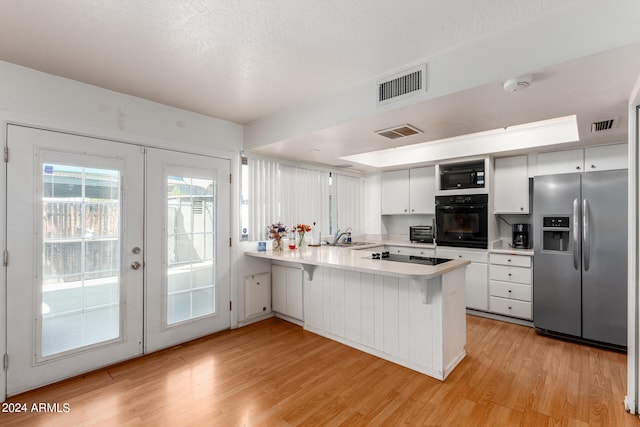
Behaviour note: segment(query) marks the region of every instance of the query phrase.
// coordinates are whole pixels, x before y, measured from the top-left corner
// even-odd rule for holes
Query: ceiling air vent
[[[387,138],[391,139],[395,139],[422,133],[422,131],[408,124],[403,125],[395,127],[376,131],[376,133]]]
[[[618,119],[616,118],[617,119],[612,119],[604,120],[592,123],[590,127],[590,132],[595,133],[605,131],[612,129],[616,126]]]
[[[404,97],[418,92],[424,89],[426,85],[426,66],[424,65],[403,72],[384,79],[378,82],[378,104],[384,103]]]

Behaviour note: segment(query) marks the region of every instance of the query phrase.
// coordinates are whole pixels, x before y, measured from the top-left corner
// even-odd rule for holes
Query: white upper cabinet
[[[575,150],[569,150],[553,152],[541,153],[537,154],[537,171],[536,175],[546,175],[567,173],[582,172],[584,168],[584,149],[577,149]]]
[[[614,144],[616,145],[611,145],[592,147],[585,149],[584,164],[584,171],[588,172],[605,170],[626,169],[628,168],[628,144]]]
[[[407,214],[427,214],[435,212],[435,167],[423,167],[406,170],[383,172],[381,180],[381,215]]]
[[[396,171],[383,172],[381,179],[381,213],[384,215],[399,214],[409,214],[409,170],[400,170]]]
[[[495,159],[494,178],[494,213],[499,214],[529,214],[529,179],[527,165],[527,155]]]
[[[536,175],[545,175],[562,173],[583,172],[587,172],[628,168],[627,151],[627,144],[615,144],[590,147],[581,149],[543,153],[537,154],[537,171]]]
[[[435,179],[435,166],[416,168],[410,170],[409,185],[409,191],[410,213],[414,214],[435,214],[435,192],[436,188]]]

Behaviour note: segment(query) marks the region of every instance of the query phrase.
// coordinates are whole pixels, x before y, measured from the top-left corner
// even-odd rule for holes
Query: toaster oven
[[[434,231],[433,226],[410,226],[410,241],[417,243],[433,243],[434,239]]]

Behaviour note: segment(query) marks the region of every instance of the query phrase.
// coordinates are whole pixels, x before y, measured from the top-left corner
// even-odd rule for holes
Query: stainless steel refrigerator
[[[533,185],[534,259],[533,300],[534,326],[542,332],[560,334],[620,347],[626,347],[627,329],[627,170],[613,170],[609,171],[541,176],[535,176]]]

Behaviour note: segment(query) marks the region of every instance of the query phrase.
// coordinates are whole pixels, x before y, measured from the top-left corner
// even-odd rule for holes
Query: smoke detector
[[[532,80],[532,75],[526,75],[518,77],[514,78],[507,79],[503,84],[503,89],[507,92],[515,92],[526,89],[531,84]]]

